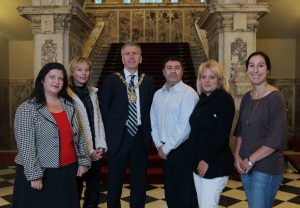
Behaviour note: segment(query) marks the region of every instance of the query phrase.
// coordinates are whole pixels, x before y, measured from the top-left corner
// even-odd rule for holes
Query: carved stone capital
[[[256,32],[257,27],[259,22],[258,21],[261,17],[270,12],[270,3],[256,3],[252,1],[236,2],[237,1],[227,1],[220,3],[216,0],[215,1],[211,0],[212,1],[208,1],[208,5],[206,10],[199,24],[200,24],[201,29],[207,29],[215,25],[216,29],[220,32],[230,32],[247,31]],[[212,22],[216,22],[216,24],[211,24]]]
[[[70,26],[72,22],[76,22],[82,30],[90,30],[93,26],[92,22],[89,19],[82,11],[80,8],[71,6],[64,6],[60,7],[46,6],[38,7],[18,7],[18,12],[19,10],[20,15],[32,22],[32,28],[33,34],[62,33],[70,30]]]

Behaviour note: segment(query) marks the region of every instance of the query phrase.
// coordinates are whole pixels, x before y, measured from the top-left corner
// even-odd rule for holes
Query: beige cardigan
[[[95,140],[95,145],[96,149],[100,148],[104,148],[106,152],[107,150],[107,146],[105,138],[105,133],[102,119],[100,111],[98,98],[97,95],[98,88],[93,87],[89,87],[89,93],[93,104],[94,118]],[[90,155],[92,154],[94,150],[93,147],[92,136],[87,114],[86,111],[85,107],[83,103],[77,95],[69,88],[68,89],[68,94],[73,98],[75,107],[79,115],[81,124],[83,129],[84,139],[85,137],[86,141]]]

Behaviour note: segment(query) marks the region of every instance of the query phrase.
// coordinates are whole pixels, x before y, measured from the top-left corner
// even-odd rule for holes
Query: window
[[[162,0],[139,0],[140,3],[162,3]]]
[[[95,4],[101,4],[102,2],[102,0],[95,0]]]

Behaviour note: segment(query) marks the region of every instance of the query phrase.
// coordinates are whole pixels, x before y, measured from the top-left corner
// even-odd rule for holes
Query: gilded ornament
[[[116,72],[117,73],[113,73],[118,76],[123,83],[124,83],[128,90],[128,101],[132,103],[135,103],[137,100],[137,96],[135,90],[135,89],[139,87],[143,81],[143,80],[145,76],[145,75],[146,74],[142,73],[141,77],[140,77],[138,82],[134,86],[130,86],[126,81],[125,79],[120,73]]]

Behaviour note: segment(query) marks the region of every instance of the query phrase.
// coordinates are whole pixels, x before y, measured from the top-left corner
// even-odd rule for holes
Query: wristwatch
[[[247,159],[248,160],[248,164],[250,167],[254,166],[254,162],[250,160],[249,156]]]

